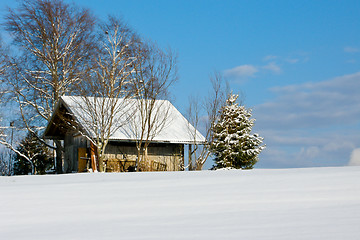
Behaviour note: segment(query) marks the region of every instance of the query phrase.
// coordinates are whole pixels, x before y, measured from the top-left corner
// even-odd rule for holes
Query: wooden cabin
[[[65,172],[83,172],[98,169],[95,159],[96,155],[96,148],[90,139],[95,137],[94,130],[90,126],[91,124],[89,120],[94,113],[99,108],[89,109],[89,102],[95,105],[104,100],[103,98],[64,96],[59,101],[45,131],[44,136],[46,139],[57,140],[62,140],[64,149],[63,160],[63,168]],[[184,169],[184,145],[199,144],[205,143],[205,139],[168,100],[157,100],[157,110],[166,112],[167,117],[162,129],[153,136],[147,149],[143,152],[144,160],[140,162],[139,168],[146,171],[180,171]],[[135,170],[135,165],[137,158],[137,151],[136,144],[138,140],[135,129],[139,124],[136,119],[140,114],[134,99],[120,99],[118,100],[120,110],[116,112],[115,121],[123,121],[120,127],[115,130],[110,137],[105,152],[104,170],[108,172],[118,172],[131,171]],[[130,120],[127,116],[136,116]]]

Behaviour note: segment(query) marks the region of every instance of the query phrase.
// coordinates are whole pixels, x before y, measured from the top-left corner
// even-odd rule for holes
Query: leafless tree
[[[4,80],[7,67],[6,65],[6,61],[7,55],[2,41],[0,37],[0,105],[2,109],[4,105],[4,99],[3,97],[6,92],[6,89],[4,85]],[[8,152],[6,152],[7,148],[3,146],[2,148],[0,145],[0,176],[8,176],[12,174],[11,167],[11,159]],[[7,128],[1,127],[0,128],[0,141],[6,138],[6,133],[5,133]],[[3,119],[3,117],[1,113],[0,115],[0,123],[2,123]]]
[[[127,115],[126,111],[134,111],[131,107],[132,101],[127,100],[130,95],[130,85],[132,74],[135,70],[136,58],[133,53],[135,46],[139,44],[139,39],[122,21],[113,17],[109,17],[108,21],[100,26],[97,50],[93,67],[88,77],[78,86],[83,89],[81,97],[73,97],[74,102],[81,114],[76,115],[86,128],[77,130],[89,140],[92,144],[96,146],[98,163],[100,171],[104,171],[104,153],[110,137],[127,121]]]
[[[6,53],[4,43],[3,45],[2,40],[0,36],[0,80],[4,79],[3,78],[4,73],[5,74],[6,65],[5,61],[6,63]],[[0,83],[2,82],[1,80]]]
[[[2,146],[3,151],[1,156],[3,161],[2,165],[3,169],[5,165],[5,168],[8,172],[7,176],[8,175],[12,175],[13,173],[13,166],[14,164],[12,160],[13,158],[13,153],[21,155],[22,157],[28,161],[31,157],[23,154],[19,152],[17,148],[14,146],[18,146],[20,145],[20,141],[19,137],[23,135],[24,135],[25,128],[20,128],[16,127],[16,125],[14,121],[13,121],[7,126],[0,127],[0,143]],[[31,160],[30,161],[30,163],[33,168],[33,166]],[[7,151],[4,150],[6,149]]]
[[[11,162],[9,160],[8,154],[3,148],[0,152],[0,176],[10,176],[11,174]]]
[[[216,122],[219,116],[221,107],[225,104],[227,93],[227,87],[221,74],[216,72],[210,77],[210,81],[212,86],[211,90],[207,96],[202,101],[198,98],[191,97],[189,100],[188,114],[187,112],[189,122],[198,130],[201,126],[204,130],[206,140],[205,144],[198,144],[199,140],[196,133],[189,130],[191,135],[193,138],[194,146],[189,145],[189,161],[188,170],[201,170],[211,153],[210,151],[210,147],[213,141],[213,130],[212,128]]]
[[[136,167],[137,171],[148,169],[147,156],[147,149],[153,138],[161,132],[167,124],[171,122],[169,111],[170,107],[169,101],[163,101],[168,97],[168,93],[169,88],[177,79],[176,58],[171,50],[165,51],[160,50],[155,44],[148,44],[146,48],[142,45],[138,45],[138,49],[136,49],[136,62],[131,84],[133,97],[135,102],[135,107],[138,112],[131,117],[131,133],[135,138],[136,142],[137,154]]]
[[[93,35],[92,30],[95,22],[94,18],[87,9],[82,9],[59,0],[22,0],[18,9],[9,9],[6,17],[4,27],[13,38],[13,51],[6,64],[10,69],[10,77],[6,82],[11,92],[10,97],[14,105],[18,106],[19,114],[25,128],[35,134],[45,127],[60,97],[74,91],[74,86],[80,82],[88,72],[90,68],[88,63],[93,49]],[[56,164],[58,174],[62,172],[62,146],[61,141],[55,139],[55,145],[57,157]],[[40,141],[42,136],[37,135]]]
[[[4,145],[4,146],[13,151],[13,152],[21,157],[26,160],[30,164],[31,168],[31,174],[34,175],[35,173],[35,166],[33,160],[37,155],[38,157],[38,153],[35,153],[30,151],[22,152],[20,151],[16,148],[13,147],[15,146],[8,141],[7,141],[5,136],[3,135],[1,136],[0,137],[0,144]],[[13,165],[13,164],[10,159],[9,162],[10,169],[12,168],[11,165]],[[23,147],[20,142],[18,145],[19,146]]]

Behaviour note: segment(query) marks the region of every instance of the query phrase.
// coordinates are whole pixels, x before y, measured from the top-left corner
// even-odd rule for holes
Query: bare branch
[[[92,52],[96,50],[94,44],[93,28],[95,20],[87,9],[81,9],[60,0],[36,0],[32,1],[22,0],[18,9],[8,9],[4,27],[13,38],[13,44],[14,50],[11,57],[6,58],[6,64],[9,72],[6,83],[8,90],[9,99],[15,100],[14,106],[18,106],[24,126],[32,133],[34,128],[40,129],[46,126],[58,101],[61,96],[75,91],[75,86],[88,75],[91,67]],[[57,151],[57,156],[61,156],[61,145],[58,141],[56,145]],[[61,172],[61,165],[62,159],[57,159],[57,172]],[[41,132],[35,134],[40,141]]]
[[[168,98],[168,90],[174,83],[177,79],[176,58],[171,50],[164,52],[154,45],[137,45],[136,54],[136,60],[135,70],[132,75],[134,80],[131,82],[132,92],[134,98],[136,102],[136,107],[139,113],[139,114],[132,117],[132,132],[136,137],[136,145],[138,153],[136,165],[137,172],[140,170],[139,166],[142,161],[144,166],[142,170],[146,170],[146,156],[147,148],[154,137],[160,133],[164,129],[166,125],[171,123],[170,114],[169,116],[170,105],[165,101],[160,100]]]
[[[95,61],[90,75],[79,85],[81,96],[71,98],[81,114],[75,114],[78,119],[86,129],[77,129],[82,136],[85,136],[89,140],[97,147],[97,151],[99,163],[99,170],[103,172],[103,164],[105,149],[111,136],[128,121],[126,110],[131,113],[132,109],[132,102],[126,101],[130,96],[127,86],[129,84],[131,75],[134,70],[136,58],[132,54],[132,50],[134,42],[138,41],[136,35],[125,25],[120,20],[113,17],[109,17],[108,21],[100,25],[98,41],[99,45],[97,54],[94,57]]]
[[[188,115],[189,121],[197,130],[200,126],[204,127],[206,142],[203,146],[199,146],[196,131],[190,128],[189,129],[190,133],[194,140],[194,147],[193,151],[189,155],[189,170],[201,170],[211,153],[210,147],[214,139],[213,132],[213,127],[215,123],[219,117],[221,107],[225,104],[226,94],[226,90],[224,87],[224,80],[222,76],[218,72],[214,72],[214,74],[210,77],[210,81],[212,86],[211,90],[205,98],[202,103],[198,98],[190,98],[189,101]],[[192,162],[192,157],[194,157],[194,162]],[[204,114],[202,118],[200,114]]]

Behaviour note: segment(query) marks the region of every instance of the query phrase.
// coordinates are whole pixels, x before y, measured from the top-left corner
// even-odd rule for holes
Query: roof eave
[[[202,145],[206,144],[206,141],[182,141],[164,140],[151,140],[150,143],[162,143],[179,144],[192,144]],[[108,140],[112,141],[123,142],[135,142],[138,140],[130,139],[123,139],[111,138]]]

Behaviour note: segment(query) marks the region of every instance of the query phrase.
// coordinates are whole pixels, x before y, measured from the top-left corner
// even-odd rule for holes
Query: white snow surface
[[[272,239],[276,240],[311,239],[347,239],[360,239],[360,167],[348,167],[268,170],[257,169],[253,170],[237,170],[186,172],[111,173],[90,173],[59,175],[0,177],[0,239],[158,239]]]

